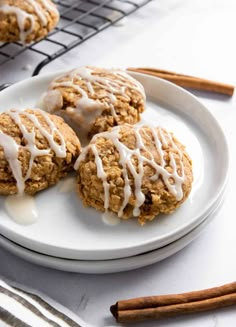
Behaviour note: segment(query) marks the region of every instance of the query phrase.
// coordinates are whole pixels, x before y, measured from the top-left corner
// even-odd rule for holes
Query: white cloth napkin
[[[86,323],[63,306],[51,299],[30,289],[25,289],[24,287],[14,284],[10,286],[8,283],[0,279],[0,326],[3,327],[15,326],[20,327],[61,327],[93,327]]]

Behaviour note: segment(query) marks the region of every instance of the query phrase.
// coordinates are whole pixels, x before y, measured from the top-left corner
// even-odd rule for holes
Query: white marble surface
[[[36,289],[46,294],[72,310],[87,321],[99,326],[115,324],[109,313],[109,306],[120,299],[149,295],[182,292],[210,287],[236,280],[236,262],[235,258],[236,238],[236,222],[234,213],[236,173],[236,149],[235,145],[236,133],[235,125],[236,117],[236,106],[235,95],[232,99],[195,92],[219,121],[223,127],[228,138],[231,154],[231,169],[227,197],[222,209],[213,221],[197,239],[181,252],[161,262],[148,267],[129,272],[106,275],[86,275],[62,272],[44,268],[25,262],[0,248],[0,275]],[[235,65],[236,51],[235,33],[236,29],[236,0],[155,0],[141,10],[91,39],[45,68],[42,73],[78,65],[89,64],[118,67],[137,66],[150,66],[162,68],[236,84],[236,69]],[[236,312],[234,308],[214,312],[162,321],[158,326],[178,327],[215,327],[223,326],[232,327],[236,325]],[[28,63],[26,58],[22,58],[17,63],[13,62],[0,70],[0,82],[17,81],[30,75],[30,70],[23,69]],[[134,326],[156,326],[155,322],[138,324]]]

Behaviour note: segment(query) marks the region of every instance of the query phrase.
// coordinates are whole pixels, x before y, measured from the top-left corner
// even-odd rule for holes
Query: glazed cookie
[[[59,18],[59,14],[57,9],[55,5],[49,0],[0,0],[0,41],[5,42],[11,42],[20,41],[24,44],[33,42],[43,38],[55,27],[58,22]]]
[[[27,109],[23,111],[15,109],[10,110],[10,111],[0,114],[0,195],[28,193],[26,194],[33,194],[54,184],[61,178],[65,176],[69,171],[73,170],[73,165],[80,152],[80,143],[77,137],[73,131],[64,121],[61,117],[51,115],[39,109]]]
[[[93,207],[101,211],[110,211],[118,214],[120,218],[127,219],[133,217],[137,217],[140,224],[153,220],[159,213],[171,213],[182,204],[190,193],[193,179],[191,160],[185,150],[185,147],[175,138],[173,134],[161,128],[154,128],[147,126],[138,126],[125,125],[115,127],[110,131],[98,134],[93,137],[90,143],[83,151],[77,161],[75,167],[78,173],[78,183],[77,188],[79,195],[83,201],[84,205]]]
[[[77,126],[79,131],[89,136],[105,131],[114,126],[126,123],[133,124],[137,123],[140,119],[140,114],[144,109],[145,97],[144,90],[141,84],[130,76],[125,72],[120,70],[106,69],[91,67],[81,67],[65,74],[53,80],[42,100],[42,108],[51,113],[61,115],[70,121]]]

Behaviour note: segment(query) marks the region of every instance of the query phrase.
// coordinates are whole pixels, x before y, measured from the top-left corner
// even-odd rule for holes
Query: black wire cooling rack
[[[0,66],[22,54],[24,52],[40,54],[40,59],[33,72],[33,76],[38,74],[43,67],[52,61],[64,54],[106,28],[132,13],[152,0],[57,0],[55,2],[60,13],[60,20],[58,26],[44,39],[26,46],[24,46],[18,42],[0,44]],[[27,63],[29,64],[30,56],[27,56]]]

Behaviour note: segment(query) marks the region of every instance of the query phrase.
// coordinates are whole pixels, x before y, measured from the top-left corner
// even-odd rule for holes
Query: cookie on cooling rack
[[[105,131],[114,126],[126,123],[131,124],[137,123],[140,119],[140,114],[144,111],[145,99],[145,95],[143,87],[139,82],[130,76],[124,71],[113,69],[107,69],[91,67],[82,67],[68,72],[52,81],[46,93],[43,97],[41,105],[44,110],[51,113],[61,115],[76,128],[85,135],[91,136],[97,133]]]
[[[12,42],[19,41],[25,44],[42,39],[44,37],[55,27],[58,22],[59,18],[59,14],[57,9],[51,0],[0,0],[0,42]]]
[[[39,109],[29,109],[23,110],[14,109],[0,114],[0,194],[4,195],[20,193],[33,194],[54,184],[61,178],[65,176],[69,171],[73,170],[73,166],[80,152],[80,144],[79,140],[73,131],[64,121],[61,117],[51,115]]]
[[[109,131],[98,134],[93,137],[90,143],[82,152],[75,165],[78,175],[78,183],[77,188],[79,195],[83,201],[84,205],[93,207],[101,211],[110,211],[118,214],[119,218],[127,219],[133,217],[137,217],[141,225],[154,219],[158,214],[162,213],[166,214],[171,213],[185,201],[191,190],[193,178],[192,167],[192,162],[186,151],[184,146],[178,141],[172,133],[162,128],[153,128],[149,126],[138,126],[124,125],[115,127]]]

